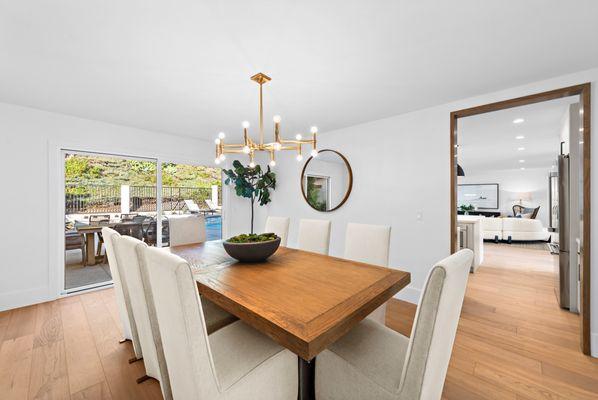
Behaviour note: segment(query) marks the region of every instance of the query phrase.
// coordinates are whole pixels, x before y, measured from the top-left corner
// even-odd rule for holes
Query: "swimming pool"
[[[222,219],[220,215],[207,215],[206,218],[206,232],[207,240],[218,240],[222,239]]]

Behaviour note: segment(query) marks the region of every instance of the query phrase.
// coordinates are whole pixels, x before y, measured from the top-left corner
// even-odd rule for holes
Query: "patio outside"
[[[65,159],[65,290],[70,290],[111,281],[111,277],[100,228],[107,226],[125,235],[134,237],[156,247],[158,238],[157,225],[157,209],[156,162],[151,160],[125,159],[120,157],[79,154],[66,154]],[[162,246],[169,246],[169,229],[168,216],[194,213],[205,216],[207,241],[221,239],[221,170],[217,168],[169,163],[163,163],[162,168]]]

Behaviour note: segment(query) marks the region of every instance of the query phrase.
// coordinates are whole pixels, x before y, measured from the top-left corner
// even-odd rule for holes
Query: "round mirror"
[[[324,212],[334,211],[344,204],[351,193],[353,180],[352,171],[349,163],[345,157],[337,151],[326,149],[318,151],[317,157],[310,157],[307,161],[303,169],[301,176],[301,185],[303,197],[306,201],[313,209]]]

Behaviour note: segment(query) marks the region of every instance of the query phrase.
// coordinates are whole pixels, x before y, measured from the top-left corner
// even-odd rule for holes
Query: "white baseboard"
[[[418,304],[421,292],[421,290],[413,287],[411,286],[407,286],[407,287],[399,291],[394,297],[394,298],[408,302],[414,304]]]
[[[49,287],[41,287],[20,291],[16,291],[0,294],[0,311],[3,311],[49,301],[56,299],[56,296],[49,296]]]
[[[591,349],[591,356],[595,358],[598,358],[598,333],[591,333],[591,343],[590,341]]]

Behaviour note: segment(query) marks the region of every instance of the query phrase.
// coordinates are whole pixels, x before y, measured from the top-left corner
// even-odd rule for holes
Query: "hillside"
[[[106,156],[86,156],[69,154],[65,158],[65,184],[70,185],[119,185],[144,186],[154,186],[156,182],[156,164],[148,161],[120,159]],[[217,168],[175,164],[169,163],[163,165],[162,178],[163,186],[186,187],[210,187],[214,185],[221,186],[221,170]]]

